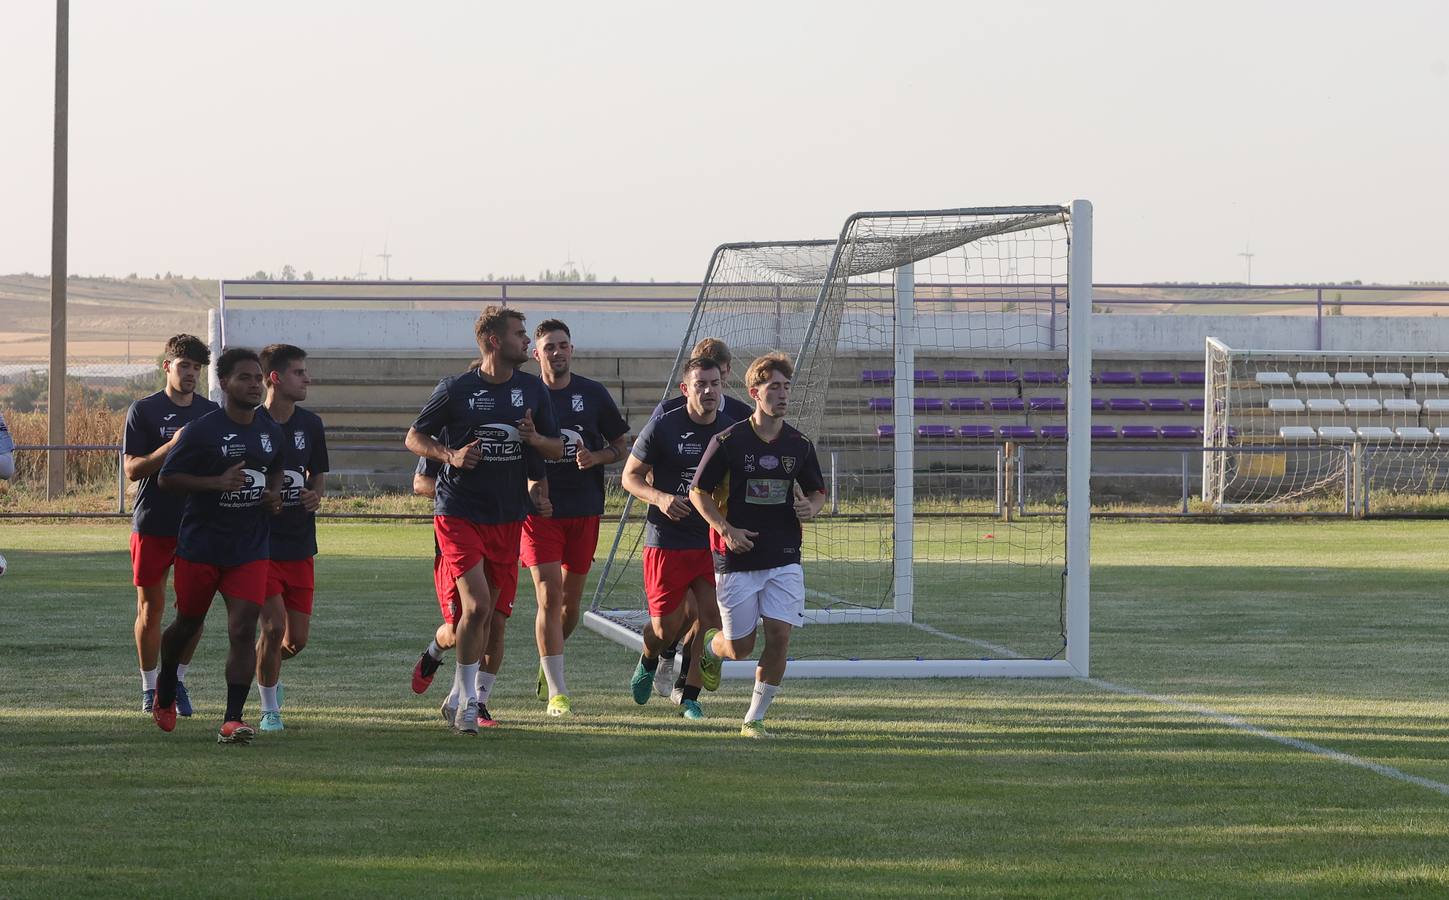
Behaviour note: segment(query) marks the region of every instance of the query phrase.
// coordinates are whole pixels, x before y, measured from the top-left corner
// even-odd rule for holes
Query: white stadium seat
[[[1406,398],[1391,398],[1383,400],[1383,407],[1386,412],[1401,413],[1418,413],[1420,408],[1418,401]]]
[[[1407,426],[1396,429],[1396,433],[1401,440],[1415,442],[1422,442],[1434,440],[1434,434],[1427,428],[1415,426]]]
[[[1381,426],[1362,426],[1357,429],[1359,437],[1365,440],[1391,440],[1396,437],[1392,428]]]
[[[1383,386],[1406,386],[1410,383],[1407,375],[1401,372],[1376,372],[1372,374],[1374,383]]]
[[[1263,385],[1288,385],[1292,384],[1292,376],[1286,372],[1257,372],[1256,377],[1257,383]]]
[[[1361,413],[1372,412],[1378,412],[1381,408],[1378,400],[1371,398],[1350,398],[1344,401],[1346,408],[1351,412]]]
[[[1269,409],[1276,412],[1302,412],[1305,407],[1303,401],[1291,398],[1275,398],[1268,401]]]
[[[1449,413],[1449,398],[1431,398],[1424,401],[1423,405],[1424,411],[1434,413]]]
[[[1321,426],[1318,429],[1319,438],[1326,440],[1353,440],[1358,436],[1353,428],[1346,426]]]
[[[1325,372],[1306,371],[1297,373],[1296,377],[1298,384],[1309,385],[1331,385],[1333,381],[1332,374]]]
[[[1434,430],[1434,434],[1442,441],[1449,441],[1449,427],[1439,427]]]
[[[1442,373],[1435,371],[1433,372],[1417,372],[1412,374],[1411,379],[1413,383],[1417,385],[1434,386],[1444,386],[1449,385],[1449,377]]]
[[[1284,426],[1280,428],[1280,437],[1291,440],[1313,439],[1317,437],[1317,432],[1313,427],[1307,426]]]
[[[1317,412],[1340,412],[1344,409],[1342,404],[1337,398],[1311,398],[1307,400],[1307,406],[1310,411]]]
[[[1345,385],[1356,386],[1367,385],[1371,383],[1371,378],[1367,373],[1359,372],[1338,372],[1335,377],[1335,381],[1340,385]]]

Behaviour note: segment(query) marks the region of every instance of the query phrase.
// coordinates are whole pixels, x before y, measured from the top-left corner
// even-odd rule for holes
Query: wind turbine
[[[1249,287],[1252,283],[1251,269],[1252,265],[1252,259],[1256,254],[1251,252],[1249,243],[1245,241],[1245,251],[1236,254],[1245,259],[1247,268],[1246,283]]]
[[[385,234],[384,251],[376,256],[384,261],[384,280],[390,280],[390,259],[392,255],[388,251],[388,239]]]

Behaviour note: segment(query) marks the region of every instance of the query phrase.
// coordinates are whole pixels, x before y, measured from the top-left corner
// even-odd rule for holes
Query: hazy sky
[[[1255,280],[1449,280],[1449,2],[1056,3],[1028,2],[613,3],[169,2],[74,0],[71,7],[70,270],[83,274],[173,273],[234,278],[287,263],[325,277],[379,272],[385,235],[395,277],[467,279],[556,268],[571,257],[606,278],[698,280],[713,246],[733,240],[832,237],[852,210],[1064,202],[1082,196],[1096,204],[1096,280],[1240,280],[1244,241],[1252,240]],[[49,271],[54,5],[40,0],[9,0],[0,6],[0,272]]]

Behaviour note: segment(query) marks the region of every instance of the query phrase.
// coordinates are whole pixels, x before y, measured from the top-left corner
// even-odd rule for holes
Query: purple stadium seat
[[[1028,402],[1028,408],[1033,411],[1048,412],[1058,412],[1065,411],[1066,407],[1066,403],[1064,399],[1053,397],[1031,397]]]
[[[1108,408],[1113,411],[1124,412],[1143,412],[1149,410],[1146,402],[1140,399],[1132,398],[1110,398],[1108,401]]]
[[[1108,409],[1107,401],[1102,398],[1093,398],[1091,401],[1091,409],[1094,411],[1104,411]]]
[[[954,429],[948,425],[932,424],[934,425],[923,425],[917,426],[917,436],[925,439],[950,437],[954,435]]]
[[[1167,385],[1172,385],[1176,383],[1176,378],[1172,372],[1160,371],[1145,371],[1140,373],[1139,380],[1142,385],[1152,385],[1156,386]]]
[[[1159,436],[1159,431],[1156,426],[1144,425],[1128,425],[1121,428],[1121,437],[1125,440],[1156,440]]]
[[[1186,411],[1186,404],[1181,400],[1173,398],[1152,398],[1147,401],[1149,409],[1154,412],[1182,412]]]
[[[1024,383],[1033,384],[1055,384],[1065,381],[1065,374],[1051,371],[1027,371],[1022,373],[1021,379]]]
[[[1192,412],[1203,412],[1205,409],[1205,402],[1203,398],[1193,398],[1186,401],[1188,410]]]
[[[1019,425],[1002,425],[1000,428],[1000,437],[1007,440],[1035,440],[1037,436],[1036,429],[1029,426]]]
[[[942,379],[943,383],[975,383],[980,380],[978,374],[973,370],[945,370],[942,374]]]
[[[875,398],[870,398],[867,403],[868,410],[879,412],[887,412],[893,410],[893,402],[892,398],[886,397],[879,397]]]
[[[1099,373],[1098,380],[1105,385],[1133,385],[1137,384],[1137,377],[1133,372],[1113,371]]]
[[[940,375],[933,370],[915,370],[914,375],[914,379],[917,384],[940,384]]]
[[[1014,383],[1019,380],[1016,372],[1009,370],[985,370],[982,374],[982,380],[987,383],[1000,384]]]
[[[938,412],[944,410],[944,402],[941,398],[929,397],[916,397],[913,402],[914,410],[918,412]]]
[[[1055,425],[1041,426],[1040,433],[1042,438],[1049,440],[1061,440],[1066,439],[1068,431],[1067,426]]]
[[[861,376],[862,383],[871,384],[888,384],[893,382],[893,373],[889,370],[863,370]]]
[[[995,438],[995,432],[991,425],[962,425],[959,429],[959,434],[962,438],[982,440],[989,440]]]
[[[1093,440],[1111,439],[1115,439],[1119,436],[1117,430],[1114,426],[1108,425],[1093,425],[1091,428],[1091,436]]]
[[[1205,383],[1205,373],[1198,371],[1180,371],[1178,374],[1178,380],[1180,384],[1187,385],[1201,385]]]
[[[990,406],[993,411],[1019,412],[1025,410],[1025,405],[1022,399],[1015,397],[995,397],[990,399]]]
[[[895,430],[893,425],[889,424],[884,424],[876,426],[876,436],[879,438],[890,438],[894,436]]]
[[[1161,429],[1161,437],[1165,440],[1201,440],[1201,429],[1195,426],[1175,425],[1164,425]]]
[[[977,412],[985,410],[988,407],[984,400],[976,397],[959,397],[948,400],[948,408],[954,411],[964,411]]]

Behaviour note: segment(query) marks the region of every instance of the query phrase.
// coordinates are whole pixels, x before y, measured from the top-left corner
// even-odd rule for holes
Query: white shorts
[[[714,574],[723,633],[728,640],[736,640],[753,633],[761,617],[783,621],[797,627],[804,625],[805,592],[802,567],[798,563],[762,570]]]

